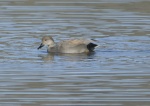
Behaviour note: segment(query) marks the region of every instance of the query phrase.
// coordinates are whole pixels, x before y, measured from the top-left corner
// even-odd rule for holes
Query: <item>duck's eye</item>
[[[47,39],[44,40],[47,41]]]

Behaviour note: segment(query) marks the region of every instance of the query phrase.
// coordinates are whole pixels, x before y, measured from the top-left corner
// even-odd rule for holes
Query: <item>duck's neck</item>
[[[48,45],[48,52],[57,52],[57,44],[55,43],[53,44],[49,45],[51,46]]]

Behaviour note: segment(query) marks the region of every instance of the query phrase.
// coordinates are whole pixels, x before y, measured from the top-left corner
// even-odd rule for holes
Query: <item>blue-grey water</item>
[[[0,76],[0,106],[65,106],[69,105],[74,106],[143,106],[150,106],[150,0],[69,0],[9,0],[1,0],[0,3]],[[39,50],[36,49],[40,44],[42,36],[46,35],[51,35],[57,41],[72,38],[89,38],[96,39],[98,44],[101,46],[94,51],[96,52],[89,55],[81,54],[48,54],[46,51],[46,47]]]

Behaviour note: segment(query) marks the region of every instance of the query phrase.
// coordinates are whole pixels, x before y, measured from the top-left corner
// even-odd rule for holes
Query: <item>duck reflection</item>
[[[76,54],[70,54],[56,53],[51,53],[38,55],[39,58],[40,56],[42,60],[46,62],[47,61],[53,61],[59,58],[60,60],[60,57],[62,61],[83,61],[85,59],[92,59],[95,54],[95,52],[90,52],[90,53]]]

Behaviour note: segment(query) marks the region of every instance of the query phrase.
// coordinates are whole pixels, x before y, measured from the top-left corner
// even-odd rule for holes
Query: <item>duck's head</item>
[[[44,36],[42,39],[42,43],[40,45],[37,49],[39,49],[46,45],[46,46],[50,47],[54,47],[55,44],[53,38],[50,36]]]

